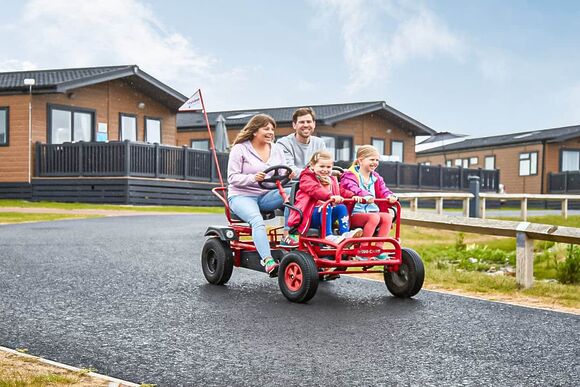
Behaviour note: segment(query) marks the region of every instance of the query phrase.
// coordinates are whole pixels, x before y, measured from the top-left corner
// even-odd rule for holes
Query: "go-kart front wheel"
[[[397,272],[389,272],[385,266],[384,281],[388,289],[395,297],[408,298],[415,296],[421,289],[424,281],[424,265],[418,253],[409,248],[402,248],[402,263]]]
[[[280,290],[287,299],[293,302],[304,303],[311,299],[315,294],[317,290],[319,278],[318,277],[318,270],[313,259],[309,254],[299,251],[294,251],[286,254],[281,261],[278,272],[278,279]]]
[[[207,281],[212,284],[219,285],[226,284],[231,277],[233,269],[233,254],[229,245],[216,237],[213,237],[206,240],[201,255],[201,262],[203,273]]]

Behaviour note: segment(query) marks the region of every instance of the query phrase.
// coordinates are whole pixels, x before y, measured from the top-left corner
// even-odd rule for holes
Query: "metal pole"
[[[480,218],[480,212],[479,214],[480,208],[479,198],[480,188],[480,180],[479,176],[475,176],[471,175],[473,176],[468,176],[469,186],[470,193],[474,196],[470,201],[469,210],[469,217]]]

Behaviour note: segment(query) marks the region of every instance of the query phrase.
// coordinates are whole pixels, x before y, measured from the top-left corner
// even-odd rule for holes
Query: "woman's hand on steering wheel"
[[[286,184],[291,180],[291,176],[293,172],[292,169],[284,165],[277,165],[268,168],[262,172],[255,174],[256,180],[261,188],[273,190],[273,189],[277,189],[277,182],[279,181],[282,186]],[[271,176],[267,177],[271,172],[275,172]],[[258,176],[259,174],[262,180],[258,180]],[[281,171],[285,171],[285,173],[281,173]],[[261,174],[263,174],[263,179],[261,175]]]

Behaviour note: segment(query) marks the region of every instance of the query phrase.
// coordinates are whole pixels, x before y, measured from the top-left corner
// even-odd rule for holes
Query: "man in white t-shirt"
[[[316,117],[314,110],[309,107],[304,107],[296,110],[293,115],[293,128],[295,132],[284,137],[278,140],[277,144],[281,145],[285,155],[287,166],[291,168],[296,174],[298,178],[301,171],[305,168],[313,154],[317,151],[326,149],[324,141],[320,138],[312,135],[315,129],[316,125],[315,121]]]

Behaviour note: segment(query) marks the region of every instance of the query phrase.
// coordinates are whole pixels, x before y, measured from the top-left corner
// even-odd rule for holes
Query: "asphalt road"
[[[28,348],[30,353],[76,366],[96,368],[98,372],[135,382],[155,383],[160,386],[226,385],[289,386],[307,385],[464,386],[573,386],[580,380],[580,318],[574,315],[512,306],[423,291],[413,300],[399,300],[389,295],[383,283],[350,278],[321,284],[316,296],[306,305],[289,303],[279,292],[277,281],[259,273],[237,268],[227,286],[221,287],[206,284],[198,261],[206,225],[223,223],[221,215],[178,215],[105,218],[0,226],[0,345],[15,348]]]

